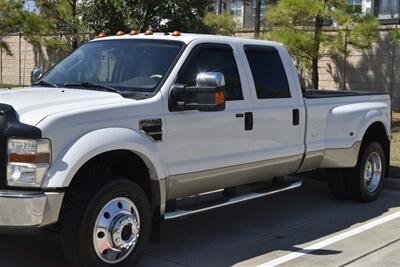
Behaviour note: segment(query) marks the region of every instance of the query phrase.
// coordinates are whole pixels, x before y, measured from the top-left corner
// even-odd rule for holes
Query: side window
[[[286,74],[284,67],[278,52],[274,47],[252,46],[245,47],[245,51],[251,70],[255,86],[258,99],[281,98],[291,98],[290,91]]]
[[[241,84],[237,65],[231,47],[225,45],[221,46],[217,45],[200,45],[195,48],[186,61],[179,73],[177,83],[191,86],[196,85],[196,77],[198,73],[205,72],[220,72],[224,74],[226,86],[226,101],[243,100]]]

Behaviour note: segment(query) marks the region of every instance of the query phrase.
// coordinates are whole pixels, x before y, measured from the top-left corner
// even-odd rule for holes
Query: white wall
[[[363,0],[362,3],[362,11],[364,14],[369,13],[373,12],[372,11],[372,0]]]

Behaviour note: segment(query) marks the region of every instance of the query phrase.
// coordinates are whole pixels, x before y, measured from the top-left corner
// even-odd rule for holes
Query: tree
[[[77,47],[84,36],[80,34],[80,21],[78,17],[78,0],[35,0],[35,9],[31,11],[25,10],[23,14],[23,22],[19,30],[22,34],[34,47],[38,49],[42,46],[44,46],[48,49],[65,53]]]
[[[122,2],[117,0],[116,1],[108,0],[83,0],[79,7],[79,12],[81,16],[82,22],[84,28],[88,33],[92,33],[97,34],[104,31],[107,35],[114,34],[120,30],[125,31],[129,30],[128,23],[127,15]]]
[[[222,14],[218,15],[215,14],[211,12],[205,16],[203,20],[205,25],[209,27],[210,32],[217,34],[234,36],[238,25],[237,24],[234,17],[231,13],[227,12],[223,12]]]
[[[73,49],[77,48],[79,41],[79,22],[77,9],[78,11],[78,0],[36,0],[35,3],[39,12],[39,16],[42,22],[47,35],[58,36],[62,39],[66,40],[67,44]]]
[[[5,35],[10,33],[17,32],[21,25],[23,20],[23,4],[21,1],[5,0],[0,0],[0,50],[5,51],[8,55],[12,55],[11,51],[8,45],[1,37]]]
[[[331,45],[331,53],[339,55],[343,57],[342,75],[343,85],[342,87],[345,91],[347,88],[346,69],[348,56],[350,55],[351,49],[361,50],[365,50],[371,48],[373,42],[377,39],[378,35],[377,29],[380,23],[371,15],[363,16],[348,14],[343,14],[340,19],[341,28],[340,26],[337,31],[334,39]]]
[[[207,27],[204,25],[203,18],[211,9],[212,5],[216,2],[213,0],[161,0],[165,5],[160,7],[158,15],[162,17],[165,24],[160,27],[161,30],[169,31],[178,30],[184,32],[192,32],[203,33],[207,32]]]
[[[270,23],[274,26],[273,30],[264,36],[265,37],[279,41],[287,45],[290,52],[295,59],[302,72],[311,69],[311,79],[313,88],[318,89],[319,85],[318,63],[321,58],[328,55],[332,52],[347,52],[350,46],[365,49],[371,45],[377,25],[376,20],[371,17],[363,18],[346,13],[346,4],[345,0],[280,0],[277,5],[268,9],[266,15]],[[324,25],[328,22],[334,21],[339,23],[338,35],[331,31],[324,31]],[[340,24],[343,23],[344,29]]]
[[[261,23],[261,4],[262,0],[255,0],[256,3],[255,8],[255,36],[256,38],[259,37],[260,33]]]
[[[396,24],[396,28],[390,31],[389,36],[389,38],[391,42],[392,47],[391,58],[391,68],[390,81],[390,85],[389,92],[392,100],[392,102],[394,98],[393,96],[394,76],[395,69],[396,49],[398,44],[400,40],[400,28],[399,30]]]
[[[191,32],[205,31],[206,29],[202,19],[206,14],[213,1],[211,0],[117,0],[83,0],[80,6],[83,24],[90,32],[95,33],[103,31],[107,34],[115,34],[116,31],[121,30],[126,32],[132,29],[144,30],[150,28],[159,31],[168,31],[177,30]]]

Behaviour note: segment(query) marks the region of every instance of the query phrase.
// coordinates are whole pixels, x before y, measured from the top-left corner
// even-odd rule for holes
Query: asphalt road
[[[167,222],[164,227],[162,242],[158,244],[149,244],[139,267],[216,266],[273,266],[274,262],[282,260],[282,266],[394,266],[400,266],[400,217],[392,217],[400,213],[400,181],[384,189],[379,199],[373,203],[363,204],[334,199],[330,196],[327,186],[324,182],[306,180],[301,188],[295,190],[208,212],[183,219]],[[0,267],[67,267],[56,240],[38,236],[0,235]],[[338,241],[326,244],[327,240]],[[296,258],[287,260],[291,255]]]

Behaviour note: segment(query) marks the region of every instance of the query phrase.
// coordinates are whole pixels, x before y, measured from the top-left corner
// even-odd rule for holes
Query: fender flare
[[[390,115],[387,111],[391,109],[386,103],[375,102],[371,103],[358,103],[345,105],[336,107],[331,110],[328,116],[326,132],[325,131],[326,149],[347,148],[352,147],[356,142],[360,142],[362,141],[367,130],[372,124],[379,122],[383,124],[387,135],[389,136],[390,132]],[[337,131],[337,125],[343,125],[343,129]]]
[[[94,157],[103,153],[118,150],[128,150],[138,155],[146,164],[149,169],[151,180],[161,179],[166,177],[166,169],[163,165],[162,155],[164,154],[160,152],[159,144],[154,143],[142,133],[126,128],[104,128],[87,133],[79,138],[64,149],[53,161],[42,183],[42,188],[64,188],[69,186],[75,175],[84,164]]]
[[[381,123],[383,126],[387,136],[389,139],[390,133],[390,118],[388,118],[383,114],[382,110],[376,109],[372,109],[374,110],[371,110],[366,113],[361,121],[360,127],[358,129],[356,136],[356,140],[359,141],[363,141],[365,135],[368,129],[375,123]]]

